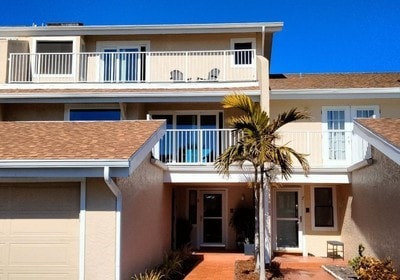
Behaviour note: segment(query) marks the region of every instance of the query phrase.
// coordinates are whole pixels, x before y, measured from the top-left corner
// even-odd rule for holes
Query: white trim
[[[338,165],[345,165],[350,163],[351,157],[351,141],[349,133],[352,128],[350,116],[350,106],[322,106],[322,120],[323,142],[323,160],[324,164],[333,165],[333,166]],[[329,132],[340,132],[344,133],[344,139],[345,148],[344,146],[345,152],[344,159],[329,159]],[[329,130],[328,127],[328,115],[327,117],[329,111],[344,111],[344,129],[333,129]]]
[[[209,34],[222,33],[238,33],[261,32],[263,27],[268,33],[281,31],[283,26],[283,22],[250,22],[246,23],[223,23],[201,24],[171,24],[149,25],[116,25],[70,26],[42,26],[20,27],[0,27],[0,37],[31,36],[58,36],[61,34],[75,35],[79,36],[86,35],[132,35],[136,34],[140,35],[155,34],[201,34],[205,33]]]
[[[221,120],[219,119],[219,115],[220,113],[224,114],[224,110],[178,110],[164,111],[158,110],[156,111],[150,111],[147,113],[151,116],[156,115],[171,115],[173,124],[172,122],[173,128],[171,129],[177,129],[176,124],[177,126],[177,116],[184,115],[196,115],[197,127],[196,129],[200,129],[201,121],[201,116],[209,116],[211,115],[216,117],[216,129],[220,129],[219,125]]]
[[[96,44],[96,51],[98,52],[102,52],[107,48],[136,48],[145,47],[147,52],[151,51],[150,48],[150,41],[148,40],[142,40],[138,41],[97,41]]]
[[[310,209],[311,215],[311,226],[313,231],[337,231],[338,227],[337,208],[337,198],[336,194],[337,190],[337,187],[333,186],[311,186],[311,211]],[[332,197],[333,217],[334,221],[333,222],[334,226],[332,227],[316,227],[315,224],[315,212],[314,207],[315,209],[315,199],[314,190],[317,188],[330,188],[332,192]]]
[[[146,52],[150,52],[150,40],[145,40],[141,41],[96,41],[96,52],[105,52],[106,49],[115,49],[118,53],[121,49],[133,48],[138,49],[139,54],[141,52],[141,48],[144,47]],[[104,81],[103,72],[104,74],[104,68],[103,63],[101,63],[101,58],[97,58],[97,66],[98,74],[97,81]],[[144,74],[145,77],[148,77],[150,74],[150,57],[146,57],[146,61],[145,68],[146,72]],[[138,62],[136,71],[138,68],[140,76],[142,72],[141,66],[143,62]],[[113,71],[116,71],[117,79],[118,80],[121,78],[119,70],[119,67]],[[118,64],[120,66],[120,60],[121,59],[117,58]],[[140,60],[140,55],[139,58]]]
[[[85,251],[86,229],[86,179],[82,179],[80,183],[80,211],[79,218],[80,222],[79,239],[79,280],[84,280],[85,278]]]
[[[120,190],[117,185],[111,177],[110,174],[110,169],[107,165],[104,168],[104,180],[106,184],[115,196],[116,198],[116,203],[115,210],[116,214],[115,219],[115,228],[116,226],[115,233],[115,280],[119,280],[121,272],[121,245],[122,247],[121,240],[121,223],[122,201],[122,194]]]
[[[386,156],[395,162],[399,165],[400,165],[400,148],[395,146],[387,141],[387,140],[374,133],[374,132],[365,127],[356,120],[354,120],[354,132],[364,139],[369,143],[381,152]]]
[[[109,104],[105,103],[101,103],[97,104],[65,104],[64,107],[64,120],[69,122],[70,118],[70,111],[72,110],[79,109],[96,110],[100,110],[105,109],[103,110],[114,109],[119,109],[121,113],[120,120],[122,120],[122,113],[121,108],[118,104],[110,103]]]
[[[20,160],[0,160],[0,168],[62,168],[91,168],[107,166],[114,167],[129,167],[129,159],[95,159],[73,160],[28,160],[22,159]]]
[[[357,88],[337,89],[333,88],[329,89],[294,89],[288,90],[272,89],[270,99],[273,100],[310,100],[308,99],[317,100],[332,100],[355,99],[377,99],[400,98],[400,87],[390,87],[386,88]]]
[[[76,77],[76,70],[77,61],[75,53],[76,55],[81,50],[77,49],[80,47],[79,41],[80,43],[80,37],[74,36],[58,36],[56,37],[35,37],[31,38],[31,45],[32,53],[36,55],[36,54],[40,55],[42,53],[37,53],[37,42],[40,41],[54,42],[61,41],[71,41],[72,43],[72,49],[71,53],[65,53],[67,54],[71,54],[72,56],[72,64],[71,68],[72,70],[70,74],[46,74],[36,73],[36,71],[33,71],[32,74],[33,78],[40,77],[54,78],[59,77]],[[35,58],[31,56],[31,59],[35,60]],[[34,65],[36,65],[36,61],[33,61]],[[34,70],[37,67],[33,67]]]
[[[230,41],[230,47],[232,51],[235,51],[235,44],[238,43],[251,43],[251,48],[249,49],[256,49],[256,38],[251,37],[249,38],[232,38]],[[255,57],[252,57],[252,59],[251,64],[236,64],[235,61],[235,53],[232,54],[231,63],[231,67],[238,68],[253,67],[256,62],[256,54],[255,52]]]
[[[373,110],[374,112],[374,114],[373,118],[380,118],[380,109],[379,105],[357,105],[355,106],[350,106],[351,112],[351,120],[352,120],[358,117],[356,117],[356,112],[359,110]]]
[[[228,237],[228,198],[229,196],[227,188],[198,188],[198,200],[199,200],[197,212],[199,220],[198,227],[198,239],[200,247],[227,247]],[[202,216],[204,203],[202,195],[206,193],[211,194],[222,194],[222,203],[221,207],[222,213],[221,221],[222,225],[222,243],[207,243],[203,242],[204,226],[203,228],[204,217]]]

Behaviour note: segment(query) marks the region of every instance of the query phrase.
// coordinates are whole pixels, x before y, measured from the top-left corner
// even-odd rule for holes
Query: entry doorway
[[[225,247],[226,245],[226,191],[222,190],[211,190],[207,191],[199,191],[200,199],[199,208],[200,220],[200,226],[199,230],[200,244],[201,247]]]
[[[302,212],[303,214],[302,205],[301,189],[291,188],[289,189],[279,189],[274,191],[274,237],[275,242],[274,247],[276,251],[295,252],[302,252]]]

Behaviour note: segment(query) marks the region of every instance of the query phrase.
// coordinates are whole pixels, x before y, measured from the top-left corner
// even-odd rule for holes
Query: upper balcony
[[[232,82],[253,82],[257,81],[256,64],[256,53],[255,49],[243,50],[191,51],[157,52],[142,52],[132,49],[117,52],[113,51],[76,53],[11,53],[9,57],[8,74],[8,83],[104,83],[172,83]]]
[[[280,133],[281,137],[277,144],[281,145],[285,144],[300,153],[306,154],[311,168],[347,168],[352,165],[365,159],[369,152],[368,143],[351,131],[344,130],[332,132],[310,132],[304,131],[300,132],[288,131],[283,131]],[[227,148],[237,142],[238,136],[235,132],[230,129],[167,129],[166,133],[154,150],[155,157],[168,165],[212,165],[220,154]],[[297,168],[301,167],[295,159],[293,165]]]

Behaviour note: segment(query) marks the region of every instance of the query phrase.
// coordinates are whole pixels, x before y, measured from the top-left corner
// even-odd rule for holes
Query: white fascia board
[[[373,99],[380,98],[384,99],[391,98],[400,98],[400,88],[349,88],[347,89],[310,89],[288,90],[271,90],[271,100],[285,100],[318,99],[322,100],[333,99]]]
[[[124,168],[129,167],[129,163],[126,159],[124,160],[0,160],[0,168],[94,168],[107,166],[114,167]]]
[[[31,83],[13,84],[15,83],[7,84],[0,84],[0,89],[5,90],[27,90],[29,93],[29,90],[54,90],[61,91],[64,89],[71,90],[90,89],[88,90],[105,89],[109,89],[114,91],[119,90],[122,92],[127,89],[137,89],[141,90],[145,89],[150,90],[155,89],[158,91],[172,92],[177,89],[183,89],[196,92],[196,90],[204,91],[206,88],[211,90],[220,88],[224,89],[229,88],[229,90],[234,90],[235,88],[252,87],[259,86],[258,81],[249,81],[233,82],[227,81],[209,82],[205,81],[203,82],[182,82],[148,83],[141,84],[135,83],[105,83],[101,82],[97,83]]]
[[[49,167],[43,168],[20,168],[0,168],[0,178],[102,178],[104,171],[104,166],[100,167],[92,167],[78,168],[74,167],[54,168]],[[125,177],[129,176],[129,169],[125,167],[123,168],[114,167],[110,169],[111,177]]]
[[[164,124],[156,131],[153,134],[132,156],[129,161],[129,174],[133,174],[132,173],[143,161],[151,152],[153,148],[160,140],[164,135],[165,134],[166,126],[166,122],[164,122]]]
[[[373,132],[359,123],[355,120],[354,122],[353,120],[354,126],[354,132],[357,134],[371,145],[378,149],[381,152],[399,165],[400,165],[400,149],[397,147],[388,142],[383,138]]]
[[[0,160],[0,178],[9,177],[14,178],[19,177],[24,178],[28,177],[37,178],[55,178],[62,177],[66,178],[89,177],[103,177],[104,166],[111,166],[112,176],[117,177],[125,177],[129,175],[129,160],[79,160],[81,161],[73,160]]]
[[[283,24],[282,22],[266,22],[262,23],[238,23],[204,24],[186,24],[142,25],[126,25],[82,26],[42,26],[20,27],[0,27],[0,37],[31,36],[70,36],[93,35],[131,35],[162,34],[189,34],[212,33],[239,33],[260,32],[264,29],[267,32],[277,32],[282,30]]]
[[[234,89],[230,90],[218,91],[190,91],[192,90],[172,92],[171,91],[159,92],[145,92],[139,93],[125,92],[101,93],[64,93],[28,94],[0,94],[0,103],[78,103],[84,103],[88,102],[93,103],[116,102],[140,102],[151,103],[155,102],[159,103],[180,102],[221,102],[224,96],[232,93]],[[252,98],[257,103],[260,99],[260,90],[244,90],[246,94]]]
[[[237,166],[231,166],[229,176],[219,174],[212,165],[202,166],[174,166],[168,165],[168,171],[164,173],[164,182],[167,183],[238,183],[251,182],[253,177],[254,172],[252,167],[248,165],[241,169]],[[350,174],[346,168],[322,168],[314,169],[316,168],[310,170],[309,174],[306,177],[301,169],[295,169],[291,177],[287,180],[283,179],[279,174],[274,182],[282,183],[303,184],[309,183],[310,184],[349,184],[351,180]]]

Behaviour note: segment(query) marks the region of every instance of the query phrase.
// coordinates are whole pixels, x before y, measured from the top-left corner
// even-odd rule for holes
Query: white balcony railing
[[[330,132],[283,132],[280,133],[281,137],[277,144],[286,144],[295,150],[300,153],[306,154],[311,167],[347,167],[365,158],[368,151],[366,142],[359,137],[353,134],[352,131]],[[229,129],[175,129],[171,130],[167,130],[165,135],[154,150],[155,157],[168,164],[212,164],[219,155],[228,147],[237,141],[238,135]],[[299,167],[298,163],[294,159],[294,166]]]
[[[9,83],[53,83],[57,82],[68,83],[83,83],[87,82],[94,83],[130,83],[153,82],[189,82],[220,81],[225,82],[256,81],[256,69],[255,50],[222,50],[220,51],[194,51],[172,52],[102,52],[80,53],[38,53],[34,54],[20,53],[10,53],[8,79]]]

